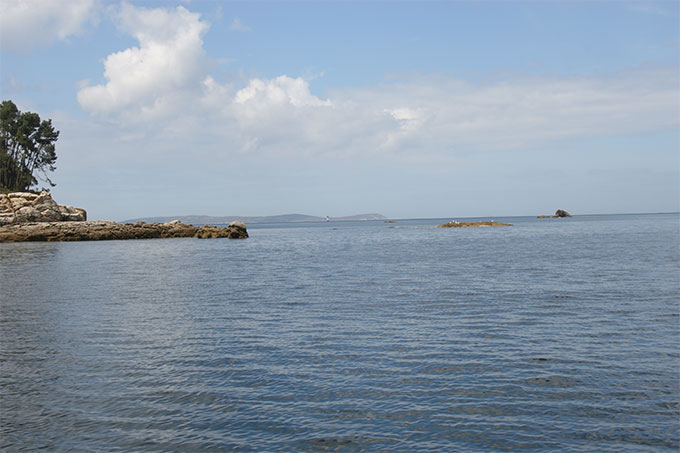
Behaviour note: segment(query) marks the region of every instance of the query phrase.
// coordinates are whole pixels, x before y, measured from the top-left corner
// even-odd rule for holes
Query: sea
[[[249,225],[249,239],[169,239],[58,243],[0,243],[0,451],[472,451],[591,451],[604,452],[677,451],[680,447],[680,213],[632,215],[586,215],[560,219],[525,217],[493,218],[512,227],[433,228],[454,218]]]

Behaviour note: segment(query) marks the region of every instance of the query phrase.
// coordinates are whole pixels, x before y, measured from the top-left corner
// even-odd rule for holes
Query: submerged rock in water
[[[62,221],[58,222],[33,222],[0,226],[0,242],[53,241],[77,241],[170,238],[188,237],[203,238],[223,238],[236,239],[247,238],[248,234],[243,223],[237,226],[221,227],[210,225],[199,227],[183,224],[178,221],[166,223],[150,223],[138,222],[134,224],[120,224],[110,221],[73,221],[67,222]]]
[[[450,228],[473,227],[498,226],[512,226],[511,224],[507,224],[494,221],[465,222],[452,221],[438,226],[436,228]]]

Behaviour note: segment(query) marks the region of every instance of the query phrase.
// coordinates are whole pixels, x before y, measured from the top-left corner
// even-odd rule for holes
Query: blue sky
[[[0,0],[0,77],[2,98],[50,119],[61,132],[53,193],[58,202],[87,208],[91,219],[121,219],[162,215],[268,215],[298,212],[325,217],[375,211],[391,217],[450,217],[548,214],[560,207],[576,214],[679,211],[680,145],[679,7],[677,2],[574,1],[340,2],[275,2],[38,0],[30,1]]]

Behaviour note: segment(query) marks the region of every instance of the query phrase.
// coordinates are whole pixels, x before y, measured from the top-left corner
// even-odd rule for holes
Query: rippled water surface
[[[673,215],[584,216],[557,220],[511,218],[509,228],[432,229],[438,220],[249,226],[249,240],[182,239],[105,242],[0,244],[0,449],[7,450],[275,450],[500,451],[505,450],[678,451],[680,416],[680,217]]]

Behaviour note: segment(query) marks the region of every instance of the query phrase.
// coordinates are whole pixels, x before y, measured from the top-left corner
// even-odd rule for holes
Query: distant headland
[[[184,223],[193,224],[227,224],[235,220],[239,220],[248,224],[259,223],[298,223],[303,222],[342,221],[381,220],[387,220],[387,217],[377,213],[369,213],[338,217],[321,217],[302,214],[289,214],[269,216],[218,216],[196,215],[172,216],[152,217],[129,219],[121,223],[134,223],[139,221],[148,222],[162,223],[174,220],[178,220]]]

